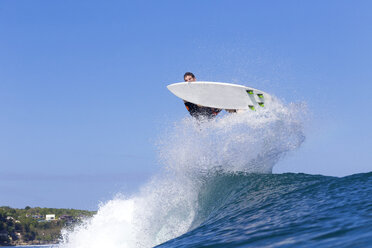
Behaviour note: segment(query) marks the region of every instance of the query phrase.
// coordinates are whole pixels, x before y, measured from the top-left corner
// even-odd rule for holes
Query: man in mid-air
[[[222,109],[213,108],[205,107],[198,105],[185,101],[184,102],[184,103],[191,116],[197,118],[197,119],[202,118],[210,118],[208,119],[215,117]],[[190,72],[186,72],[184,75],[184,81],[187,82],[195,82],[196,80],[196,78],[194,74]]]

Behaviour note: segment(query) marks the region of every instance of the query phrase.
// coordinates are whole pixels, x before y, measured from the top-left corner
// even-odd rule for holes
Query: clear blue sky
[[[167,84],[181,81],[184,71],[192,71],[202,80],[239,83],[253,86],[275,95],[287,102],[306,101],[312,117],[307,124],[306,141],[300,149],[290,154],[274,168],[274,173],[297,172],[341,176],[372,170],[371,94],[372,86],[372,28],[372,1],[189,1],[46,1],[23,1],[1,0],[0,5],[0,205],[85,208],[95,209],[99,201],[109,199],[117,192],[132,192],[149,179],[159,168],[154,144],[159,134],[167,125],[187,115],[183,103],[164,88]]]

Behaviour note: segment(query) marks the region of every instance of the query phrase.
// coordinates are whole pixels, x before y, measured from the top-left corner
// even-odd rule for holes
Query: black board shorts
[[[215,117],[221,110],[221,109],[205,107],[199,106],[195,104],[188,102],[184,102],[185,105],[191,116],[199,119],[200,118],[210,118],[208,119]]]

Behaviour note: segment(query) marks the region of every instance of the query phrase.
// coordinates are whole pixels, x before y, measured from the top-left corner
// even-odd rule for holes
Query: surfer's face
[[[192,75],[188,75],[184,78],[185,82],[192,82],[196,81],[196,78],[191,76]]]

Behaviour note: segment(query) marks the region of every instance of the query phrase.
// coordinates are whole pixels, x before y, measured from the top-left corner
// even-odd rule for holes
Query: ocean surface
[[[113,199],[101,205],[96,215],[79,226],[63,231],[63,239],[59,247],[64,248],[174,247],[372,247],[372,173],[363,173],[340,178],[327,176],[288,173],[280,174],[272,174],[272,168],[289,153],[294,153],[305,140],[306,106],[299,104],[284,105],[279,100],[258,111],[249,111],[243,114],[221,116],[213,120],[198,122],[191,118],[186,118],[169,126],[160,136],[156,145],[158,149],[159,163],[163,165],[162,169],[134,195],[119,194]]]
[[[207,177],[197,196],[198,207],[189,231],[158,246],[163,248],[168,247],[372,247],[372,173],[358,174],[340,178],[326,176],[288,173],[284,174],[256,174],[216,172]],[[103,244],[101,247],[110,247]]]
[[[372,247],[372,173],[358,174],[341,178],[302,174],[259,175],[255,174],[232,174],[218,173],[207,181],[199,195],[199,206],[197,215],[190,231],[157,247]]]

